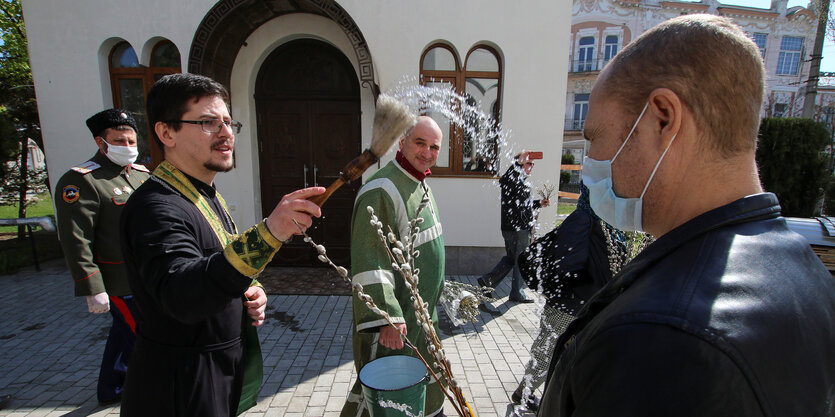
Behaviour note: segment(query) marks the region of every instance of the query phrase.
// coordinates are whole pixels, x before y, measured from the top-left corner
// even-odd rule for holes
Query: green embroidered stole
[[[208,223],[214,232],[222,246],[225,247],[233,240],[233,235],[226,231],[217,215],[204,197],[181,171],[166,160],[161,163],[154,171],[153,174],[167,183],[179,192],[195,205]],[[217,197],[227,214],[228,214],[228,208],[225,201],[219,192],[216,193]],[[229,215],[234,232],[237,233],[237,228]]]
[[[213,230],[218,240],[224,248],[224,253],[236,269],[249,276],[257,275],[270,260],[272,255],[258,268],[246,264],[242,265],[240,254],[234,252],[231,260],[228,252],[231,247],[236,252],[233,247],[242,238],[251,240],[253,235],[259,237],[264,230],[260,230],[256,227],[239,236],[231,234],[225,230],[220,219],[203,196],[198,191],[192,183],[181,171],[166,160],[154,170],[153,174],[174,188],[195,205]],[[256,404],[258,394],[263,378],[263,360],[256,328],[251,325],[252,320],[248,319],[244,325],[243,335],[246,361],[243,377],[243,386],[238,408],[236,415],[239,415]],[[234,222],[228,214],[229,210],[224,199],[218,191],[217,196],[232,225],[233,231],[237,232],[237,228]],[[255,278],[251,285],[261,286]],[[253,269],[258,269],[254,274],[250,273]],[[250,260],[254,260],[255,256],[250,256]],[[280,241],[276,247],[272,251],[273,255]],[[266,230],[266,225],[261,227]]]

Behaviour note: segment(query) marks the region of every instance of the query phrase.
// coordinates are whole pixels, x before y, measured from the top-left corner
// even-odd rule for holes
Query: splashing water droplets
[[[469,154],[464,155],[466,164],[471,164],[474,170],[482,170],[495,173],[499,172],[498,160],[505,160],[507,164],[511,163],[516,152],[510,141],[511,131],[505,128],[491,115],[485,114],[484,108],[489,107],[475,100],[467,94],[463,95],[452,89],[451,85],[442,83],[433,79],[426,80],[427,85],[420,85],[415,77],[404,77],[386,93],[407,106],[415,114],[427,114],[443,126],[441,117],[462,131],[466,147],[470,147]],[[479,163],[484,164],[479,168]]]

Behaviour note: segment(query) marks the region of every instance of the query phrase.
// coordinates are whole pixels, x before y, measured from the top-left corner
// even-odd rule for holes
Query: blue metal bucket
[[[369,413],[373,417],[423,416],[427,382],[428,380],[428,371],[423,363],[415,357],[402,355],[395,355],[379,358],[368,363],[360,371],[359,376]]]

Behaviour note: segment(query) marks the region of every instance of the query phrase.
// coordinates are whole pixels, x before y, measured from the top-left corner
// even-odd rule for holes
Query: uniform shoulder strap
[[[150,171],[148,168],[143,165],[133,163],[135,164],[131,164],[131,168],[136,170],[145,172],[149,173]]]
[[[101,165],[93,161],[87,161],[87,162],[71,168],[71,170],[75,171],[83,175],[87,174],[101,167]]]

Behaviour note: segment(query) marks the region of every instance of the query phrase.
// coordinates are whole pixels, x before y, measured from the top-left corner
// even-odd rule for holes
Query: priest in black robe
[[[306,199],[325,191],[319,186],[287,194],[266,219],[245,231],[238,231],[222,197],[213,184],[216,173],[230,170],[234,165],[234,136],[242,125],[230,118],[227,92],[223,86],[207,77],[191,74],[175,74],[164,77],[154,84],[148,96],[148,115],[154,138],[164,153],[165,160],[155,169],[153,176],[131,196],[122,215],[121,226],[123,247],[130,285],[134,294],[137,341],[127,376],[121,409],[122,416],[234,416],[254,405],[262,379],[261,356],[256,329],[264,320],[267,297],[255,278],[286,240],[311,224],[311,216],[320,216],[320,208]]]

